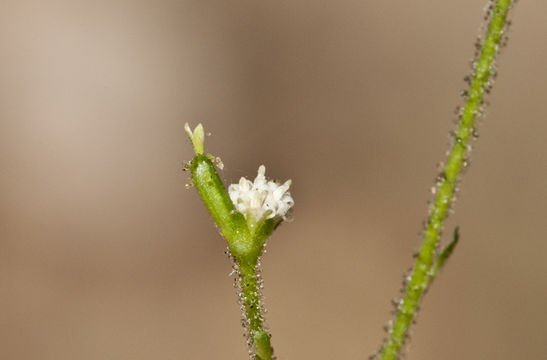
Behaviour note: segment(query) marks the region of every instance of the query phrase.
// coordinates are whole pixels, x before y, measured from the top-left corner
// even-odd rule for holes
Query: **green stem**
[[[238,262],[239,268],[240,283],[242,296],[240,299],[245,307],[245,315],[244,319],[250,342],[250,346],[257,360],[271,360],[273,352],[270,342],[270,336],[263,326],[263,321],[261,297],[259,273],[257,274],[256,264],[251,264],[243,262]]]
[[[397,358],[408,335],[408,331],[415,317],[419,303],[432,278],[429,274],[432,268],[439,238],[445,218],[455,192],[455,187],[467,153],[470,138],[473,133],[476,114],[480,112],[483,101],[483,95],[488,86],[495,59],[506,22],[507,14],[511,4],[512,0],[497,0],[491,18],[488,31],[482,46],[461,118],[449,156],[443,172],[440,177],[437,190],[438,194],[428,221],[420,249],[407,286],[404,298],[401,300],[393,327],[381,353],[381,359],[388,360]]]

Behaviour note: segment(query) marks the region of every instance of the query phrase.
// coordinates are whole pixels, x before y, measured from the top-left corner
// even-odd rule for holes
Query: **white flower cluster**
[[[277,216],[283,218],[283,220],[289,220],[290,214],[289,210],[293,207],[294,201],[288,190],[291,184],[291,180],[287,180],[285,183],[281,184],[271,181],[267,181],[265,175],[265,166],[261,165],[258,170],[258,175],[253,182],[242,177],[238,184],[231,184],[228,189],[229,195],[237,210],[245,215],[245,217],[252,216],[257,222],[264,217],[269,219]]]

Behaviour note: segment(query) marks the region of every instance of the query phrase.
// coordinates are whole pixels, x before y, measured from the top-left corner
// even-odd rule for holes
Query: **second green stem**
[[[442,227],[454,195],[457,182],[467,154],[470,139],[475,129],[474,122],[476,115],[480,112],[483,101],[483,95],[489,85],[490,78],[493,71],[494,62],[506,22],[507,14],[511,5],[511,0],[498,0],[495,4],[486,36],[482,45],[480,55],[475,66],[473,77],[469,90],[468,96],[447,162],[439,178],[437,190],[438,194],[428,221],[420,249],[406,289],[406,294],[399,304],[396,320],[381,353],[381,360],[392,360],[397,358],[408,335],[409,329],[414,320],[421,298],[432,280],[431,272]]]

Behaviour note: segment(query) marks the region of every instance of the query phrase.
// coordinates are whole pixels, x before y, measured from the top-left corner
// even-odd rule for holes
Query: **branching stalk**
[[[270,336],[263,324],[263,312],[261,296],[261,281],[257,268],[266,240],[283,219],[278,217],[257,219],[246,219],[244,215],[237,211],[216,170],[211,156],[204,155],[204,131],[200,123],[193,131],[186,124],[185,129],[193,144],[196,156],[184,167],[192,172],[192,182],[208,211],[216,223],[221,233],[225,238],[238,276],[236,281],[240,303],[244,312],[242,321],[247,333],[247,342],[251,358],[255,360],[272,360],[273,352],[270,342]]]

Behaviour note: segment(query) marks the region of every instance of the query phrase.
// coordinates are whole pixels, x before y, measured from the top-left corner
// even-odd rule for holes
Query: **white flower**
[[[290,220],[290,214],[289,210],[293,207],[294,201],[288,190],[291,184],[291,179],[282,184],[272,181],[267,181],[265,175],[265,165],[260,165],[257,176],[253,182],[242,177],[238,184],[231,184],[228,189],[229,195],[233,203],[238,211],[244,214],[247,219],[251,215],[256,222],[264,218],[270,219],[276,217],[280,217],[285,221]]]

